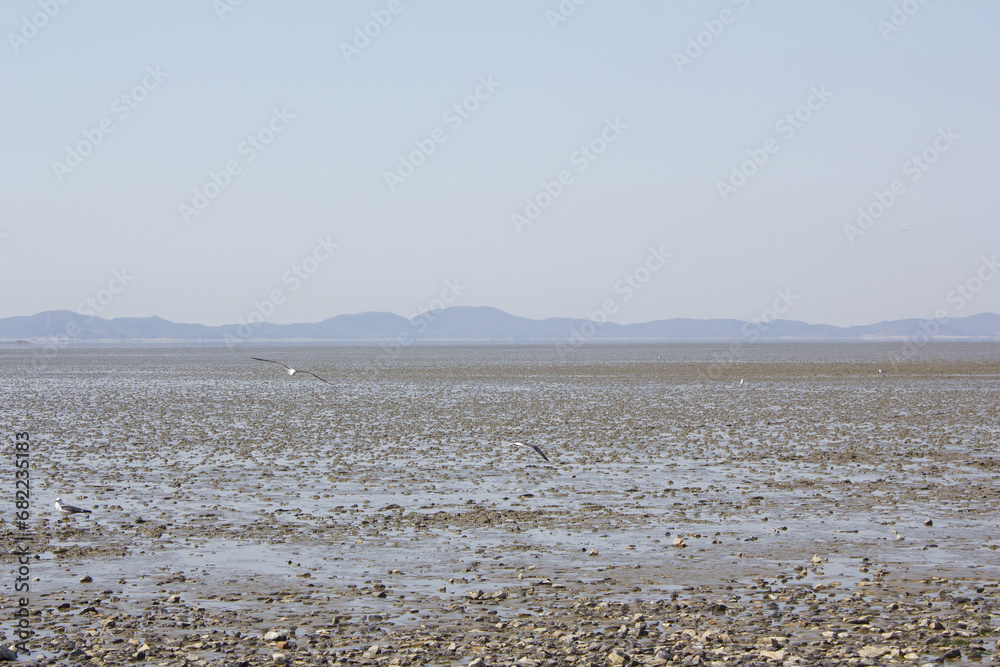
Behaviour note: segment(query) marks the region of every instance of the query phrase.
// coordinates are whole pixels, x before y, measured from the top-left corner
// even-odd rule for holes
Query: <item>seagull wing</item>
[[[536,452],[547,462],[549,462],[549,460],[545,454],[541,449],[541,448],[536,445],[531,444],[533,445],[528,445]]]
[[[513,442],[512,444],[520,447],[529,448],[533,450],[539,455],[547,462],[550,462],[544,452],[536,445],[532,444],[528,444],[520,442]]]
[[[327,380],[312,372],[308,371],[297,371],[299,372],[307,374],[312,376],[328,384],[333,385],[333,383]]]
[[[260,358],[252,357],[251,359],[269,363],[274,363],[282,366],[287,369],[291,370],[291,368],[282,362]]]
[[[58,510],[62,512],[66,512],[71,514],[76,513],[91,513],[91,511],[74,506],[61,503],[58,500],[56,505]]]

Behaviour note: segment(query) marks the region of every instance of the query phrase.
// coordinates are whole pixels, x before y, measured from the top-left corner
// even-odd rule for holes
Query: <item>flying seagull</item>
[[[328,384],[334,384],[310,371],[297,370],[281,362],[254,357],[252,359],[264,362],[273,363],[280,365],[287,369],[289,375],[293,376],[297,373],[302,373],[310,375]]]
[[[62,504],[61,498],[57,498],[54,505],[56,510],[65,516],[81,513],[91,513],[91,510],[84,509],[70,505]]]
[[[532,444],[528,444],[520,442],[512,442],[511,445],[532,449],[547,462],[549,462],[549,460],[541,448],[536,445]]]

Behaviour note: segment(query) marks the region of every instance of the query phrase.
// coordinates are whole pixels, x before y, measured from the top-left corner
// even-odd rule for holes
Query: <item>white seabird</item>
[[[54,504],[56,510],[65,516],[81,513],[92,513],[91,510],[84,509],[70,505],[62,504],[61,498],[57,498]]]
[[[550,462],[544,452],[536,445],[532,444],[528,444],[520,442],[512,442],[511,445],[532,449],[539,455],[547,462]]]
[[[277,361],[253,357],[252,359],[264,362],[273,363],[280,365],[287,369],[289,375],[293,376],[297,373],[302,373],[310,375],[328,384],[334,384],[310,371],[298,370],[291,367],[281,362]]]

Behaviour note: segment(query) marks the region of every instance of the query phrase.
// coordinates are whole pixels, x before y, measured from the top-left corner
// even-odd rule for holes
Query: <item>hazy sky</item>
[[[178,322],[233,323],[257,313],[280,323],[318,321],[338,314],[384,310],[407,316],[440,304],[495,306],[526,318],[602,316],[624,323],[675,317],[755,319],[777,302],[787,319],[846,325],[901,318],[1000,312],[998,271],[1000,190],[1000,2],[939,0],[802,2],[623,0],[291,2],[184,0],[165,2],[10,0],[1,5],[0,265],[4,292],[0,317],[79,308],[107,317],[158,315]]]

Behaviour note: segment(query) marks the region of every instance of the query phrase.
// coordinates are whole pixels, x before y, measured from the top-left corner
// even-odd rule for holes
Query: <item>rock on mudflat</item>
[[[263,638],[265,642],[270,642],[283,641],[287,640],[287,633],[283,631],[276,630],[272,630],[265,633]]]
[[[868,646],[864,646],[858,650],[858,654],[861,658],[868,659],[876,659],[891,652],[891,648],[883,645],[872,645]]]
[[[614,649],[607,655],[607,661],[609,665],[616,666],[623,665],[630,661],[630,656],[620,649]]]

